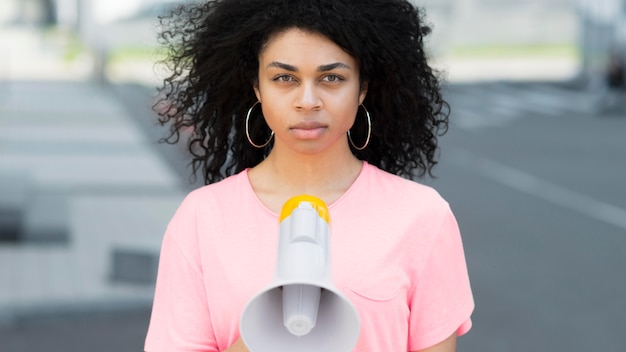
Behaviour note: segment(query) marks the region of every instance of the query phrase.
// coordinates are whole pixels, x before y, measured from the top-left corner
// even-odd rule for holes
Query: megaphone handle
[[[243,341],[241,337],[239,337],[232,345],[227,348],[224,352],[250,352],[250,351],[246,346]]]
[[[320,300],[321,288],[314,285],[294,284],[284,286],[282,291],[283,305],[283,317],[284,325],[290,333],[296,336],[302,336],[306,335],[315,327],[316,323]]]

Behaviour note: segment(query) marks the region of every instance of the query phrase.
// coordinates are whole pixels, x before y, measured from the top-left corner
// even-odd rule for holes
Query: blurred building
[[[577,75],[578,67],[577,47],[578,43],[579,22],[576,11],[576,0],[412,0],[417,4],[426,8],[428,15],[427,19],[433,24],[433,32],[427,41],[435,66],[445,72],[451,81],[500,80],[565,80]]]
[[[563,72],[576,71],[579,77],[596,85],[604,82],[607,73],[612,67],[623,68],[626,55],[626,0],[410,0],[426,9],[434,32],[426,39],[432,56],[436,58],[446,57],[459,48],[529,46],[555,46],[568,47],[579,62]],[[1,0],[0,5],[0,23],[19,23],[40,26],[54,26],[74,31],[98,61],[104,61],[111,48],[154,44],[155,36],[154,31],[155,9],[186,0]],[[543,72],[550,72],[565,66],[562,62],[551,62]],[[491,63],[483,62],[485,66],[496,67]],[[502,71],[516,71],[505,67]]]
[[[576,35],[578,24],[576,20],[575,7],[576,0],[527,0],[523,1],[515,0],[412,0],[416,4],[424,6],[428,11],[436,30],[447,33],[446,37],[450,45],[480,45],[531,44],[547,44],[568,42]]]
[[[581,28],[580,45],[582,64],[581,76],[593,86],[598,86],[608,84],[624,87],[626,60],[626,0],[579,0],[578,7]]]
[[[91,24],[104,24],[132,16],[143,9],[165,3],[177,2],[175,0],[1,0],[0,5],[0,23],[25,24],[48,26],[58,26],[72,28],[77,28],[83,25],[87,26]]]

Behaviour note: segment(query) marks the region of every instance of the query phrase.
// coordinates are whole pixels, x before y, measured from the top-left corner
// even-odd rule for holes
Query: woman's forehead
[[[356,66],[349,63],[356,62],[355,58],[329,38],[321,33],[309,31],[294,27],[272,34],[264,45],[259,53],[259,57],[260,61],[274,60],[278,58],[289,61],[289,57],[300,58],[303,56],[311,56],[321,58],[326,56],[328,60],[332,60],[344,62],[350,66]]]

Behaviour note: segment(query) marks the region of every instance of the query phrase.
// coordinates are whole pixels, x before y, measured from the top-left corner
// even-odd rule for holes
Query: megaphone
[[[360,330],[360,319],[354,306],[333,284],[330,262],[329,245],[329,212],[323,201],[316,197],[307,195],[300,195],[290,199],[284,204],[280,216],[280,227],[277,264],[274,278],[270,285],[252,298],[244,308],[240,321],[240,332],[242,340],[251,352],[281,352],[285,351],[312,352],[347,352],[352,350],[357,342]]]

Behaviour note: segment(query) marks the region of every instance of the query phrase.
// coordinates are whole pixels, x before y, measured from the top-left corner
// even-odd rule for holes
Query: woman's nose
[[[315,83],[303,83],[299,88],[298,96],[296,100],[296,108],[304,110],[315,110],[321,107],[322,103],[317,87]]]

